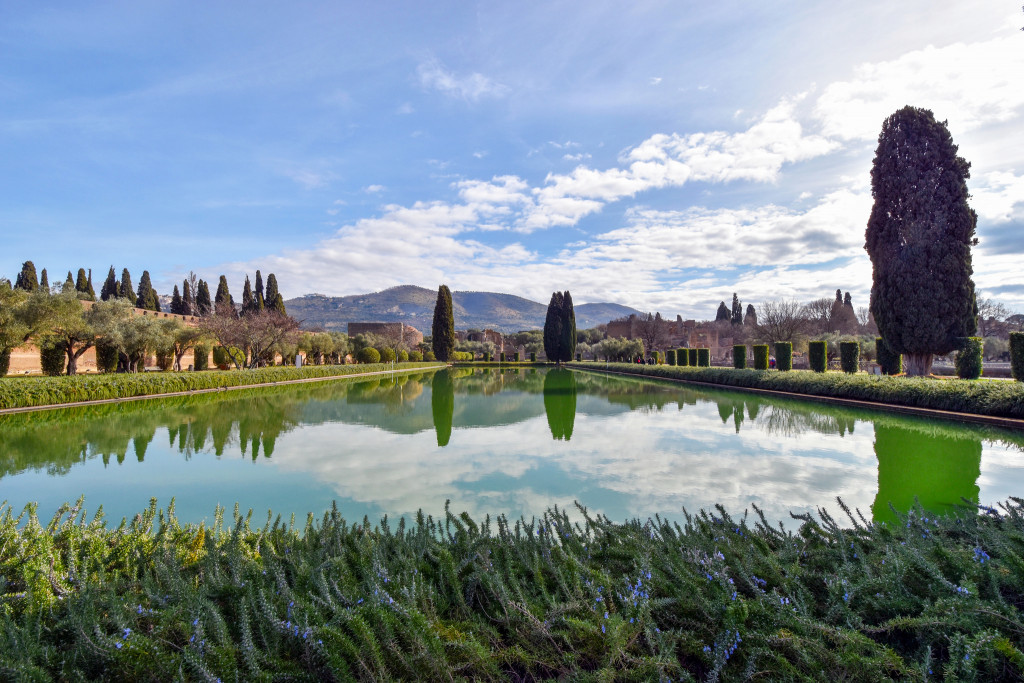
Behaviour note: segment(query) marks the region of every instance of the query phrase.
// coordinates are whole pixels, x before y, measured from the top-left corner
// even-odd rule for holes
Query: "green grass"
[[[868,523],[855,513],[841,524],[824,512],[790,531],[770,526],[760,517],[733,519],[723,508],[686,517],[681,524],[658,519],[616,524],[598,516],[552,510],[538,520],[470,519],[466,514],[391,523],[346,522],[336,509],[298,525],[271,519],[259,529],[237,511],[226,526],[220,510],[212,527],[179,525],[172,512],[151,507],[115,529],[87,516],[80,500],[41,524],[31,507],[19,515],[0,507],[0,678],[24,680],[285,680],[860,680],[1018,680],[1024,672],[1024,501],[1012,498],[999,510],[963,508],[958,516],[937,520],[919,509],[889,525]]]
[[[729,387],[754,388],[814,396],[831,397],[1000,417],[1024,418],[1024,384],[1019,382],[897,377],[831,372],[737,370],[729,368],[700,368],[627,364],[574,363],[569,367],[600,372],[604,369],[652,377],[708,383]]]
[[[392,368],[391,364],[360,365],[340,365],[306,366],[302,368],[279,366],[251,370],[233,371],[167,372],[62,376],[58,377],[0,378],[0,409],[55,405],[83,401],[148,396],[196,390],[243,386],[301,379],[331,377],[388,370]],[[416,371],[432,367],[444,367],[438,363],[401,363],[394,366],[400,372]]]

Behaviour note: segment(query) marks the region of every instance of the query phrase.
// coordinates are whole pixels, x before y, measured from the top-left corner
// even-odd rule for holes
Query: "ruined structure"
[[[694,320],[683,320],[679,315],[674,321],[658,318],[649,320],[646,316],[633,315],[610,321],[607,325],[607,336],[611,338],[642,339],[647,347],[653,339],[655,343],[647,351],[658,351],[683,347],[690,348],[709,348],[712,358],[718,359],[731,352],[733,338],[720,338],[718,330],[714,323],[698,322]]]
[[[384,323],[376,322],[349,322],[348,327],[348,336],[353,337],[360,334],[372,334],[384,337],[413,349],[423,341],[424,335],[417,329],[399,322]]]

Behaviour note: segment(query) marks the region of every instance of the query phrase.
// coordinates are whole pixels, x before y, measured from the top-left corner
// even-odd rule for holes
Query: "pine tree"
[[[152,286],[149,271],[145,270],[140,280],[137,293],[136,306],[145,310],[160,311],[160,306],[157,294]]]
[[[734,325],[740,325],[743,321],[743,309],[737,294],[734,293],[732,302],[731,315],[731,323]]]
[[[108,274],[101,289],[100,298],[103,301],[107,301],[112,298],[116,298],[118,294],[118,286],[114,267],[111,265],[109,269]]]
[[[23,263],[22,268],[17,277],[14,287],[25,291],[32,292],[37,290],[39,286],[36,270],[33,261],[27,261]]]
[[[945,122],[936,122],[932,111],[908,106],[892,114],[883,124],[871,173],[873,206],[866,231],[866,247],[874,268],[870,306],[883,340],[893,352],[903,354],[907,375],[929,375],[934,354],[950,353],[977,331],[977,317],[971,251],[975,243],[976,213],[969,207],[966,181],[970,176],[970,164],[959,155]]]
[[[43,268],[40,275],[40,281],[39,285],[41,289],[49,291],[49,283],[47,271],[45,268]]]
[[[170,313],[180,315],[185,315],[183,301],[177,285],[175,285],[173,289],[172,297],[170,305]]]
[[[186,278],[183,282],[182,304],[184,313],[182,314],[192,316],[196,314],[195,302],[189,282]]]
[[[237,312],[235,311],[233,299],[230,294],[227,281],[225,276],[221,274],[214,302],[214,310],[219,315],[226,315],[235,316]]]
[[[197,293],[195,299],[195,305],[196,315],[205,317],[209,315],[213,309],[208,285],[206,281],[199,279],[197,286]]]
[[[264,287],[262,276],[260,271],[256,270],[255,292],[256,306],[258,311],[263,311],[266,305]]]
[[[118,297],[128,300],[132,306],[136,306],[136,295],[134,291],[130,274],[126,267],[122,271],[118,292]]]
[[[269,273],[266,284],[265,301],[267,307],[273,308],[283,315],[286,315],[285,307],[283,298],[279,291],[278,284],[275,274]]]
[[[256,302],[248,275],[246,275],[244,283],[242,302],[241,315],[246,316],[252,315],[253,313],[257,312]]]
[[[724,301],[721,301],[716,313],[716,322],[727,321],[731,321],[731,311],[726,305]]]
[[[455,345],[454,316],[451,292],[447,286],[442,284],[439,288],[433,315],[432,334],[432,349],[438,361],[449,362],[454,356]]]

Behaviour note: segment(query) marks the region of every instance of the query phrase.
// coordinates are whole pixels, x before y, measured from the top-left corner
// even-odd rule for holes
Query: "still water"
[[[215,506],[252,508],[257,522],[271,509],[284,516],[323,512],[335,499],[349,520],[441,512],[447,498],[453,510],[482,518],[484,514],[537,515],[553,504],[572,507],[574,500],[617,521],[660,514],[672,518],[720,503],[734,515],[758,505],[770,520],[788,522],[791,512],[813,511],[821,505],[838,514],[837,496],[878,521],[891,518],[890,504],[904,511],[917,499],[938,514],[963,500],[990,505],[1024,492],[1024,433],[793,400],[768,400],[756,395],[569,371],[455,369],[365,381],[345,380],[0,416],[0,498],[16,510],[37,500],[40,517],[48,518],[60,503],[85,495],[90,512],[102,503],[107,519],[116,522],[145,508],[152,496],[164,507],[175,497],[177,514],[183,521],[211,520]]]

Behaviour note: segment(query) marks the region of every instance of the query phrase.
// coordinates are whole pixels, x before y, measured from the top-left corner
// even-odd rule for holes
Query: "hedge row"
[[[336,508],[298,525],[269,521],[259,529],[237,512],[225,522],[222,509],[211,526],[183,526],[154,504],[117,529],[88,518],[80,503],[62,508],[48,523],[0,508],[0,576],[4,576],[3,628],[0,632],[0,678],[7,680],[684,680],[880,681],[885,680],[1019,680],[1024,670],[1024,572],[1020,538],[1024,537],[1023,502],[1014,499],[997,510],[963,508],[951,519],[939,519],[918,508],[891,524],[864,524],[846,508],[847,518],[798,516],[799,529],[783,530],[756,514],[733,519],[722,507],[672,521],[661,519],[615,523],[581,509],[571,517],[557,509],[531,520],[472,519],[465,513],[390,523],[347,522]]]
[[[0,409],[55,405],[82,401],[147,396],[196,390],[249,385],[309,378],[330,377],[389,370],[391,365],[372,364],[292,367],[278,366],[252,370],[230,371],[82,375],[51,377],[0,378]],[[439,365],[435,363],[410,363],[399,366],[403,370],[414,370]]]
[[[968,380],[878,376],[861,373],[853,374],[830,372],[785,372],[746,370],[727,368],[693,368],[623,364],[610,364],[607,369],[619,372],[737,387],[764,389],[805,395],[841,398],[992,416],[1024,419],[1024,385],[1017,382],[981,382]],[[578,368],[599,371],[592,365],[582,364]]]

